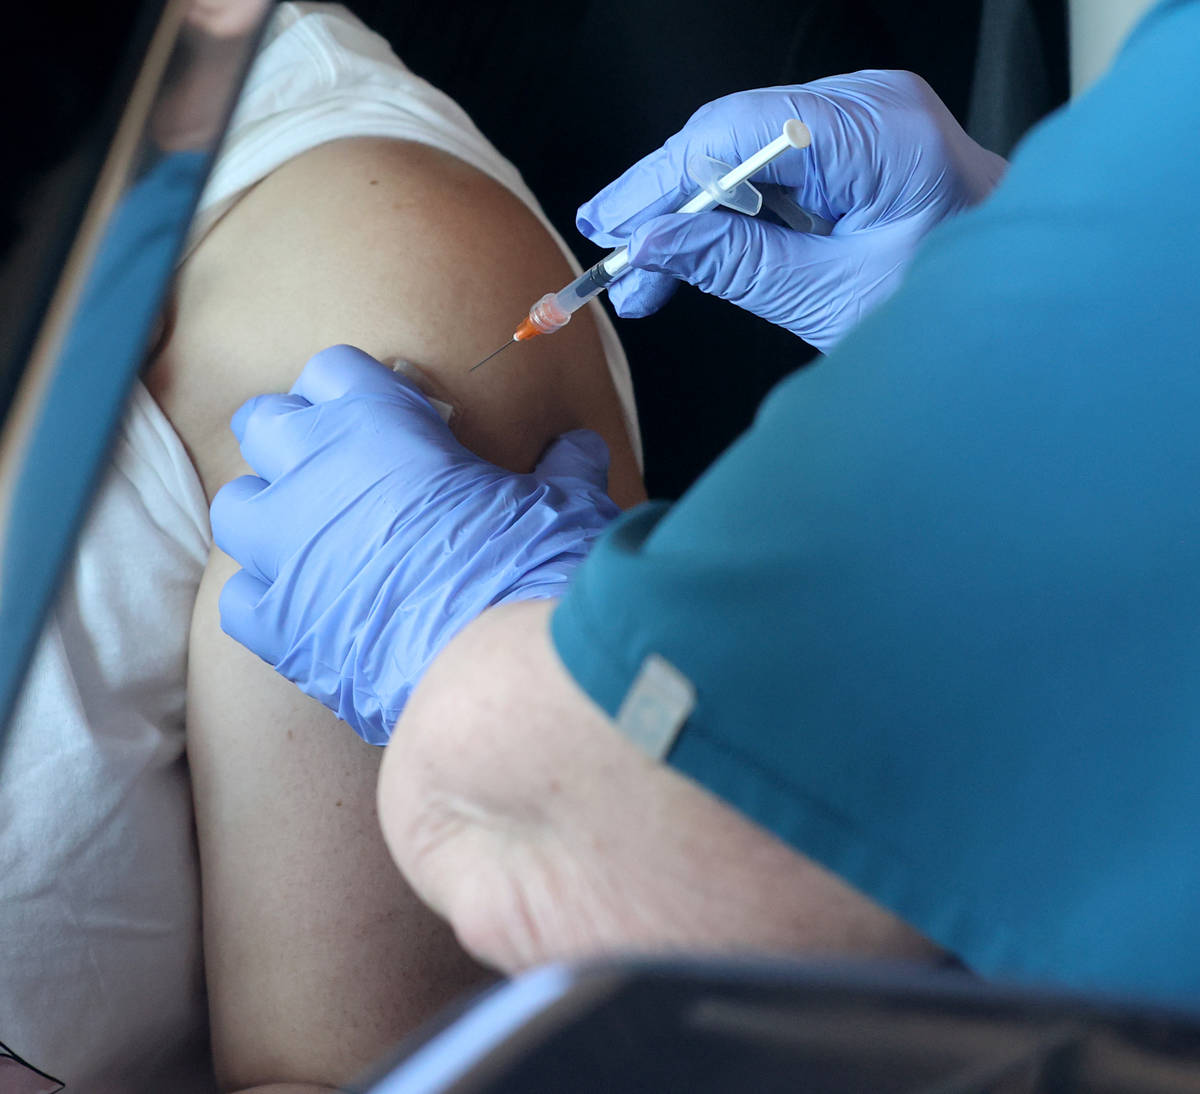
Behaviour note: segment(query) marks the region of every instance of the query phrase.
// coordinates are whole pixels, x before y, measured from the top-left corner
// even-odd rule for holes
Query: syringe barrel
[[[572,313],[603,291],[628,268],[627,264],[621,262],[615,272],[612,268],[614,255],[610,254],[587,270],[578,278],[556,294],[558,306],[567,313]]]
[[[559,292],[547,294],[536,302],[530,310],[527,318],[518,329],[514,339],[521,341],[542,334],[554,333],[568,323],[573,313],[598,294],[629,269],[626,248],[621,248],[606,256]]]

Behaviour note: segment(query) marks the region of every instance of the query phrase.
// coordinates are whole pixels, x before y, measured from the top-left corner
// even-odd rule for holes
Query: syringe
[[[758,212],[762,202],[761,196],[747,180],[787,150],[806,148],[811,142],[811,134],[807,126],[798,119],[789,119],[783,126],[781,135],[733,168],[710,159],[694,168],[689,163],[689,171],[701,175],[706,164],[710,173],[707,178],[694,179],[704,186],[675,211],[684,214],[701,212],[719,205],[726,205],[752,215]],[[568,323],[572,314],[630,269],[627,247],[623,246],[611,252],[560,291],[546,294],[531,307],[527,317],[521,321],[511,339],[471,368],[472,372],[512,344],[557,331]],[[712,165],[725,170],[721,173],[712,170]]]

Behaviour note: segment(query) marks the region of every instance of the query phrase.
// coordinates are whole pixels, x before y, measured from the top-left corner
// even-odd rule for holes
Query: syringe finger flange
[[[747,215],[756,216],[761,210],[763,199],[759,190],[748,181],[742,181],[727,189],[720,186],[720,180],[732,171],[733,167],[714,157],[701,153],[694,153],[687,161],[687,172],[693,183],[712,198],[714,203]]]

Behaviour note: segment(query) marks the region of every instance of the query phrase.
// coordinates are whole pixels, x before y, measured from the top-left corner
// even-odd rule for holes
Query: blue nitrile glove
[[[586,237],[607,248],[628,243],[633,270],[612,285],[608,293],[619,315],[638,318],[659,309],[682,279],[757,314],[827,351],[865,314],[891,295],[919,241],[939,222],[986,197],[1001,176],[1007,163],[969,138],[928,84],[908,72],[867,71],[798,85],[741,92],[712,102],[699,110],[677,134],[578,209],[577,226]],[[688,179],[687,164],[695,152],[737,163],[780,135],[784,121],[795,116],[807,124],[813,137],[810,148],[786,152],[751,181],[775,186],[802,207],[836,223],[831,236],[812,235],[722,209],[691,215],[671,214],[697,187]]]
[[[452,636],[489,606],[502,602],[560,595],[594,540],[619,511],[605,493],[609,452],[602,439],[590,430],[570,431],[551,444],[532,474],[510,473],[476,456],[458,443],[430,403],[412,384],[356,348],[335,345],[310,359],[289,395],[257,396],[237,411],[232,424],[245,458],[263,477],[245,476],[224,485],[212,503],[211,516],[215,542],[244,568],[225,584],[219,603],[223,629],[349,723],[370,744],[385,744],[414,684]]]

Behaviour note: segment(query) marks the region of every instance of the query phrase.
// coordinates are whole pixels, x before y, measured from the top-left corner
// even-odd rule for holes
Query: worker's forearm
[[[418,892],[453,925],[464,945],[478,957],[510,972],[546,960],[633,949],[739,950],[745,948],[923,956],[934,949],[903,924],[688,780],[639,752],[576,685],[558,660],[547,631],[553,603],[529,601],[491,609],[464,630],[436,660],[397,726],[380,772],[380,816],[392,854]]]

